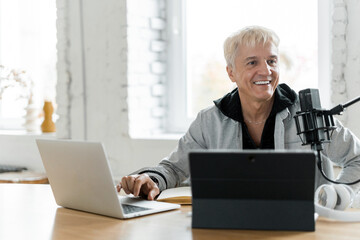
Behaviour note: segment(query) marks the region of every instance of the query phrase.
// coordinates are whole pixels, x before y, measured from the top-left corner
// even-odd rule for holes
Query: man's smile
[[[258,85],[266,85],[271,83],[271,81],[267,80],[263,81],[254,81],[253,84]]]
[[[271,83],[272,82],[272,78],[271,76],[267,76],[265,77],[257,77],[256,80],[253,81],[253,84],[258,85],[267,85]]]

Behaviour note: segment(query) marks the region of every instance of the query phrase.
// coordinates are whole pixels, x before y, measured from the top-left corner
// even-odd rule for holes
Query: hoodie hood
[[[214,103],[219,110],[226,116],[236,121],[243,122],[243,118],[241,104],[239,95],[238,88],[236,88],[227,94],[223,97],[219,99],[214,101]],[[297,93],[293,90],[287,85],[283,83],[278,85],[274,93],[274,98],[275,96],[274,102],[270,116],[271,116],[279,112],[292,105],[295,101],[297,97]]]

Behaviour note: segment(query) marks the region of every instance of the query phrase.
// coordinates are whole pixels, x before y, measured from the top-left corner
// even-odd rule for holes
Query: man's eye
[[[252,62],[248,62],[247,65],[255,65],[256,63],[256,61],[250,61]]]
[[[277,63],[277,61],[275,60],[268,60],[268,64],[271,65],[273,65]]]

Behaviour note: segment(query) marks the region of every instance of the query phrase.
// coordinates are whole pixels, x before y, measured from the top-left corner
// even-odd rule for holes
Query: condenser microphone
[[[323,149],[323,143],[327,143],[331,141],[331,134],[336,128],[333,117],[334,114],[339,114],[347,107],[359,101],[360,101],[360,97],[350,101],[343,105],[341,104],[337,106],[330,110],[325,110],[321,108],[319,93],[318,89],[304,89],[299,92],[300,108],[301,111],[298,111],[294,117],[298,134],[304,146],[305,145],[311,145],[312,149],[318,151],[317,160],[317,164],[320,171],[323,177],[330,182],[337,184],[341,184],[352,185],[360,182],[360,179],[353,182],[343,183],[345,182],[338,182],[328,178],[324,172],[322,168],[321,152]]]
[[[304,146],[310,144],[314,150],[322,150],[323,148],[322,143],[330,141],[330,135],[333,129],[335,129],[333,118],[329,111],[325,110],[321,108],[320,98],[318,89],[304,89],[299,92],[300,107],[301,111],[296,113],[298,114],[295,117],[298,135],[300,135]]]

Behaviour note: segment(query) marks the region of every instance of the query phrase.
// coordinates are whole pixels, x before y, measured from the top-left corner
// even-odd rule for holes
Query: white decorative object
[[[5,90],[11,88],[16,88],[19,92],[18,99],[28,99],[28,103],[24,110],[26,110],[24,127],[27,131],[31,132],[40,131],[40,109],[37,107],[35,105],[32,98],[33,96],[33,83],[32,79],[28,76],[24,70],[12,69],[6,68],[0,64],[0,101]]]
[[[32,95],[31,94],[28,102],[28,106],[24,109],[26,110],[25,121],[24,125],[25,129],[29,132],[40,132],[40,127],[41,121],[40,117],[41,113],[40,109],[33,103]]]

